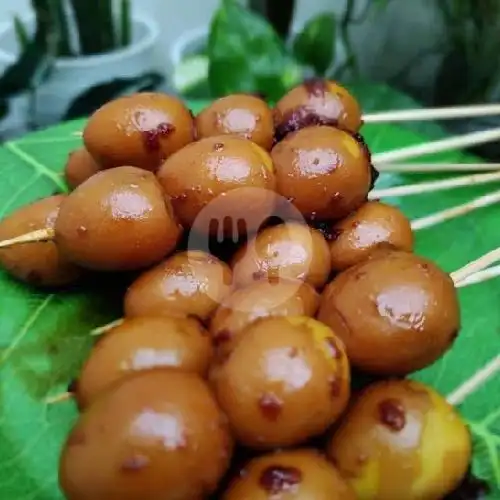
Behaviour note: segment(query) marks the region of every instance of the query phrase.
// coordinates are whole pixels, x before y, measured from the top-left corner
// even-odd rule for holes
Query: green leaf
[[[99,289],[104,285],[51,295],[36,291],[12,280],[0,272],[0,439],[0,498],[8,500],[63,500],[57,486],[57,469],[60,448],[77,413],[72,402],[47,407],[43,399],[65,390],[66,385],[78,372],[80,364],[90,349],[88,334],[90,329],[116,317],[121,312],[114,305],[114,291]],[[0,217],[29,202],[65,188],[60,175],[69,151],[81,145],[82,121],[75,121],[27,136],[15,142],[7,142],[0,151],[3,179],[0,189]],[[467,380],[499,352],[500,310],[497,306],[500,294],[497,280],[459,290],[462,309],[463,329],[451,351],[435,365],[414,376],[432,385],[445,396],[449,394]],[[498,223],[500,207],[493,206],[419,232],[417,236],[417,252],[434,260],[447,271],[452,271],[498,246]],[[470,426],[474,439],[474,472],[489,482],[492,489],[490,500],[500,499],[500,413],[499,408],[500,380],[498,376],[483,385],[466,399],[459,410]],[[469,200],[494,189],[486,185],[390,200],[401,207],[413,219]],[[405,128],[392,125],[365,125],[362,132],[374,153],[426,141],[425,137]],[[406,174],[392,175],[382,174],[378,187],[408,183],[437,177]],[[475,159],[457,152],[429,156],[428,161],[475,161]],[[196,114],[206,103],[189,103]],[[365,87],[361,101],[369,99],[369,87]]]
[[[97,109],[106,102],[119,96],[136,92],[147,91],[151,91],[156,89],[163,83],[163,77],[156,73],[148,73],[134,78],[129,78],[117,79],[91,87],[78,96],[70,105],[65,115],[66,120],[87,116]]]
[[[334,14],[322,13],[308,21],[302,31],[295,39],[293,45],[294,56],[302,63],[313,67],[318,75],[323,76],[334,61],[336,33],[336,19]]]
[[[30,38],[26,27],[22,21],[19,16],[14,16],[13,19],[14,27],[16,35],[17,42],[21,50],[24,50],[29,43]]]
[[[249,5],[250,9],[255,12],[266,18],[280,37],[284,40],[288,39],[295,11],[295,0],[250,0]]]
[[[124,47],[128,46],[131,42],[132,35],[131,30],[132,30],[131,11],[130,0],[120,0],[120,38],[120,45]]]
[[[213,96],[219,96],[237,92],[259,92],[271,100],[279,98],[287,89],[300,81],[302,74],[296,62],[288,55],[284,43],[265,19],[246,9],[234,0],[224,0],[212,20],[208,46],[209,64],[209,81]]]
[[[54,54],[47,51],[45,33],[39,32],[33,38],[26,46],[19,57],[18,60],[8,67],[0,78],[0,98],[4,99],[36,87],[39,83],[41,74],[47,74],[46,69],[52,67],[54,60]]]

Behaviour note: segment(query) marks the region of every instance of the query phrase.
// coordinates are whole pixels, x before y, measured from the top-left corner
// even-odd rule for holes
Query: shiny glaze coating
[[[181,222],[186,227],[194,226],[201,234],[207,234],[233,236],[235,231],[245,235],[250,231],[258,228],[272,212],[276,201],[275,187],[276,183],[272,162],[268,153],[255,143],[236,136],[218,136],[206,138],[191,144],[169,158],[159,170],[158,177],[165,191],[172,199],[173,207]]]
[[[81,416],[68,437],[60,460],[59,479],[61,487],[68,500],[203,500],[212,492],[227,469],[231,456],[232,444],[226,421],[204,381],[194,374],[165,369],[158,369],[134,374],[121,380],[97,399]]]
[[[200,113],[195,120],[198,138],[230,134],[234,134],[253,141],[265,149],[270,150],[273,144],[274,136],[274,130],[273,113],[265,101],[257,97],[246,94],[235,94],[217,99]]]
[[[84,408],[95,399],[97,395],[113,383],[131,372],[145,370],[158,367],[168,367],[196,373],[203,377],[208,369],[212,354],[212,348],[208,332],[193,318],[178,318],[163,316],[125,319],[121,325],[108,332],[99,339],[82,369],[76,387],[76,397],[80,408]]]
[[[336,82],[317,79],[306,82],[294,88],[283,97],[277,104],[274,110],[275,121],[278,139],[282,138],[288,133],[309,125],[322,124],[339,127],[354,133],[358,132],[362,124],[361,109],[354,97],[343,87]]]
[[[441,499],[456,488],[466,473],[471,457],[471,440],[468,430],[455,410],[436,392],[423,384],[408,380],[379,382],[368,387],[358,398],[345,416],[343,421],[328,445],[328,453],[344,477],[353,487],[359,500],[422,500]]]
[[[66,184],[72,189],[74,189],[100,170],[100,167],[94,159],[85,148],[79,148],[69,154],[64,173]]]
[[[288,136],[274,147],[271,154],[276,171],[278,193],[290,200],[306,218],[336,220],[346,216],[366,201],[372,176],[369,158],[363,146],[349,133],[331,127],[319,126],[305,128]]]
[[[334,466],[315,450],[309,449],[290,450],[267,454],[252,460],[233,481],[228,490],[223,496],[223,500],[267,500],[275,498],[281,500],[356,500],[356,496],[351,488],[344,480]]]
[[[151,269],[145,272],[134,281],[127,291],[124,301],[125,314],[129,317],[156,315],[165,314],[169,315],[194,316],[202,321],[206,321],[223,300],[232,290],[232,273],[229,266],[210,254],[199,251],[179,252]]]
[[[322,295],[318,319],[328,325],[343,339],[351,363],[363,371],[387,375],[402,375],[424,368],[438,359],[450,348],[458,333],[460,325],[460,313],[457,293],[450,277],[430,261],[410,253],[398,251],[380,251],[365,261],[342,272],[326,287]]]
[[[0,249],[0,266],[17,279],[33,285],[44,287],[53,287],[71,284],[78,279],[82,271],[62,255],[53,241],[19,244],[8,248]],[[34,231],[46,228],[50,229],[54,228],[61,204],[66,197],[62,195],[55,195],[34,202],[18,209],[0,221],[0,240],[10,239]]]
[[[323,235],[318,231],[304,224],[290,222],[265,229],[235,253],[231,265],[236,286],[244,286],[260,280],[293,279],[304,281],[317,288],[322,287],[327,282],[331,269],[329,250],[328,245]]]
[[[228,418],[234,436],[242,445],[257,449],[268,449],[295,445],[322,433],[335,422],[347,405],[350,393],[350,378],[349,363],[342,344],[330,329],[314,319],[301,316],[266,318],[255,322],[242,332],[239,341],[226,359],[219,360],[211,373],[211,379],[217,399]]]
[[[366,259],[373,250],[383,247],[412,252],[414,244],[414,237],[409,219],[396,207],[376,201],[369,201],[363,205],[349,216],[333,225],[331,230],[332,238],[330,243],[331,261],[334,270],[341,271]]]
[[[277,282],[258,282],[235,291],[225,299],[212,316],[210,324],[210,331],[218,356],[224,356],[231,351],[240,337],[240,333],[253,322],[259,319],[267,317],[296,316],[314,316],[319,306],[319,295],[309,284],[298,281],[286,280],[281,280]]]
[[[190,112],[181,101],[175,97],[160,93],[144,92],[117,98],[105,104],[91,116],[84,130],[83,137],[86,148],[98,163],[104,168],[109,168],[129,165],[156,172],[163,160],[194,140],[194,123]]]
[[[119,167],[114,169],[99,172],[75,189],[62,203],[60,213],[55,225],[56,241],[59,249],[67,258],[83,267],[103,271],[115,271],[140,269],[156,263],[174,250],[181,234],[181,229],[173,215],[169,201],[162,192],[161,187],[153,174],[134,167]]]

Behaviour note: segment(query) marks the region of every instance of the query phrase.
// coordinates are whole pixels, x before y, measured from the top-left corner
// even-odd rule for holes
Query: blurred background
[[[500,0],[101,0],[1,0],[0,5],[0,141],[66,120],[86,116],[110,98],[140,90],[166,90],[192,100],[206,100],[228,93],[241,91],[258,93],[273,101],[305,78],[319,76],[338,80],[353,92],[367,111],[499,101],[500,94]],[[498,125],[497,117],[446,123],[456,134]]]

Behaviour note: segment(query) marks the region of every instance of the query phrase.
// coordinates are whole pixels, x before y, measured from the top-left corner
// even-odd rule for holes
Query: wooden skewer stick
[[[449,404],[456,406],[461,404],[468,396],[474,392],[487,381],[500,372],[500,355],[495,356],[488,364],[478,371],[469,379],[460,386],[446,398]]]
[[[478,209],[487,207],[500,202],[500,190],[478,197],[466,203],[437,212],[433,214],[416,219],[411,222],[411,226],[414,231],[431,227],[443,222],[469,213]]]
[[[462,281],[477,273],[486,269],[500,260],[500,247],[489,252],[477,259],[469,263],[463,267],[452,273],[451,272],[451,276],[456,285],[457,285]]]
[[[496,171],[500,170],[500,163],[393,163],[384,164],[376,166],[380,173],[435,173],[458,172],[481,172]]]
[[[45,404],[50,405],[61,403],[69,400],[72,399],[73,395],[71,392],[65,392],[45,399]]]
[[[8,248],[19,244],[28,243],[50,241],[54,239],[55,234],[54,230],[49,228],[37,230],[11,239],[0,241],[0,248]]]
[[[121,325],[124,321],[124,318],[120,318],[118,319],[113,321],[105,325],[96,328],[92,330],[91,329],[90,335],[93,336],[99,336],[108,332],[116,327]]]
[[[447,179],[425,182],[372,190],[369,194],[369,199],[377,199],[391,197],[415,195],[420,194],[446,190],[462,187],[466,187],[500,181],[500,172],[492,172],[494,173],[474,174],[466,176],[460,176]]]
[[[413,146],[406,147],[383,153],[373,155],[372,160],[376,167],[382,163],[390,163],[402,161],[421,156],[453,150],[458,150],[500,140],[500,127],[484,131],[475,132],[425,143]]]
[[[500,265],[496,265],[475,273],[464,279],[456,284],[456,288],[460,288],[484,282],[489,280],[500,276]]]
[[[420,109],[414,109],[400,110],[372,113],[364,115],[363,119],[365,123],[380,123],[393,122],[416,121],[425,121],[442,120],[466,118],[490,116],[500,115],[500,104],[481,104],[477,105],[454,106],[446,107],[440,107]]]

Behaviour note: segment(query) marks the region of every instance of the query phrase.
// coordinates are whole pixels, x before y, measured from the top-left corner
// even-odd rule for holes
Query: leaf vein
[[[16,191],[13,194],[5,203],[0,212],[0,217],[4,216],[8,210],[15,202],[20,196],[24,192],[36,182],[40,177],[39,173],[33,177],[27,182],[21,185],[21,187]]]
[[[53,181],[56,186],[64,192],[67,192],[67,188],[61,177],[56,173],[51,170],[27,153],[20,148],[19,146],[12,142],[6,142],[3,147],[18,157],[27,164],[34,168],[36,172],[47,177]]]
[[[10,356],[15,350],[22,341],[29,331],[31,327],[36,321],[41,314],[55,296],[54,294],[49,294],[33,312],[25,322],[24,324],[20,329],[18,333],[5,351],[3,351],[0,357],[0,366],[7,361]]]

